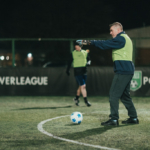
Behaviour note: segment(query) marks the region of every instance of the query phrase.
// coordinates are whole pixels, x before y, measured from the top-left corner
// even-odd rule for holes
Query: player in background
[[[112,35],[112,39],[110,40],[98,40],[100,41],[94,40],[77,40],[78,43],[86,45],[93,45],[103,50],[112,49],[112,57],[114,64],[114,70],[115,74],[112,83],[109,93],[110,111],[110,118],[107,122],[102,122],[101,125],[108,126],[115,126],[119,125],[118,118],[119,120],[119,111],[118,113],[119,105],[119,98],[125,106],[128,112],[128,116],[131,117],[126,120],[122,121],[123,124],[138,124],[139,122],[138,118],[137,117],[137,113],[131,98],[130,95],[130,85],[134,72],[134,65],[132,61],[132,57],[133,47],[132,42],[128,35],[123,31],[123,27],[121,23],[117,22],[116,22],[110,25],[110,34]]]
[[[69,72],[72,63],[73,61],[74,75],[76,80],[79,86],[77,90],[76,97],[73,99],[76,105],[79,106],[79,99],[81,92],[82,94],[85,103],[88,107],[92,105],[88,102],[87,97],[86,85],[87,75],[87,64],[91,65],[90,64],[90,60],[88,55],[89,51],[90,50],[83,50],[80,48],[83,46],[77,43],[75,45],[75,49],[70,55],[66,72],[69,77],[70,73],[70,70]]]

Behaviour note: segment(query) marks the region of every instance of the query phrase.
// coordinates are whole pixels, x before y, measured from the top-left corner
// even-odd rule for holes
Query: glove
[[[91,65],[91,61],[90,59],[87,63],[87,65]]]
[[[90,43],[90,40],[77,40],[76,42],[80,45],[90,45],[91,41]]]
[[[66,73],[69,77],[70,75],[70,71],[67,70]]]
[[[83,40],[82,43],[83,41],[83,45],[90,45],[91,41],[90,43],[90,40]]]

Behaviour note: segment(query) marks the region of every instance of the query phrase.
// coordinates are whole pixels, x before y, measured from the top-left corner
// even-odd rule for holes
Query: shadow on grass
[[[100,126],[99,128],[89,129],[82,132],[79,132],[68,134],[60,137],[68,139],[77,140],[81,138],[83,138],[94,135],[101,134],[109,130],[111,130],[115,128],[119,128],[127,126],[133,126],[131,125],[127,125],[123,124],[125,125],[115,126]],[[73,124],[67,124],[67,126],[73,126]],[[132,124],[135,125],[137,124]]]
[[[13,146],[13,148],[16,147],[16,149],[22,149],[20,148],[24,149],[24,147],[29,146],[27,147],[34,146],[34,148],[38,146],[42,146],[43,145],[44,146],[48,144],[54,144],[58,143],[58,140],[49,138],[44,139],[46,140],[37,140],[39,139],[31,140],[14,140],[4,141],[0,141],[0,145],[3,144],[5,144],[5,149],[6,147],[9,148],[10,146],[10,150]]]
[[[62,140],[55,139],[51,137],[47,137],[43,140],[40,140],[35,138],[34,140],[26,140],[28,139],[20,140],[16,140],[2,141],[1,139],[0,144],[5,144],[5,149],[6,147],[9,148],[24,149],[24,147],[35,147],[33,148],[40,146],[53,145],[57,145],[58,147],[60,143],[62,147],[63,146],[66,147],[67,143],[64,141],[60,141]],[[99,128],[89,129],[82,132],[79,132],[68,134],[61,136],[60,137],[67,139],[69,139],[79,141],[80,138],[85,138],[89,136],[101,134],[109,130],[111,130],[115,128],[125,127],[126,126],[130,126],[128,125],[122,125],[115,127],[107,126],[109,127],[101,126]],[[85,143],[89,143],[87,142],[89,141],[85,142]],[[65,144],[62,144],[63,143]]]
[[[38,109],[52,109],[65,108],[71,108],[73,106],[64,106],[62,107],[35,107],[27,108],[13,109],[14,110],[25,110]]]
[[[71,124],[67,124],[64,126],[74,126],[79,125],[81,124],[69,123]]]

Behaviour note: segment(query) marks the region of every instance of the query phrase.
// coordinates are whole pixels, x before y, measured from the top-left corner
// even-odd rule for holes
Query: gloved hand
[[[91,61],[90,59],[87,63],[87,65],[91,65]]]
[[[70,71],[67,70],[66,73],[69,77],[70,75]]]
[[[77,40],[76,42],[80,44],[81,45],[90,45],[91,41],[90,43],[90,40]]]

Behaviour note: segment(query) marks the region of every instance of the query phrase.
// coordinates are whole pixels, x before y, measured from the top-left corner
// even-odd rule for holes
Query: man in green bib
[[[86,85],[87,73],[87,60],[89,64],[90,62],[88,55],[89,51],[90,50],[83,50],[80,48],[83,46],[77,43],[75,45],[75,49],[70,55],[70,56],[67,69],[66,71],[67,75],[70,75],[70,70],[69,72],[72,63],[73,61],[74,74],[77,82],[79,86],[77,90],[77,93],[75,98],[73,99],[76,105],[79,106],[79,98],[81,93],[82,93],[84,100],[85,103],[88,107],[92,105],[88,102],[87,97]]]
[[[138,118],[137,117],[137,113],[131,98],[130,95],[130,85],[134,72],[134,65],[132,61],[132,57],[133,47],[132,42],[128,35],[123,31],[123,27],[120,22],[116,22],[110,25],[110,34],[112,35],[112,39],[110,40],[98,40],[100,41],[94,40],[77,40],[78,43],[85,45],[93,45],[103,50],[112,49],[112,57],[114,64],[114,70],[115,74],[112,83],[109,94],[110,110],[110,118],[107,122],[102,122],[101,125],[108,126],[115,126],[119,125],[118,118],[119,120],[119,115],[118,111],[119,107],[119,99],[120,99],[127,109],[129,118],[124,121],[121,122],[124,124],[138,124],[139,122]]]

